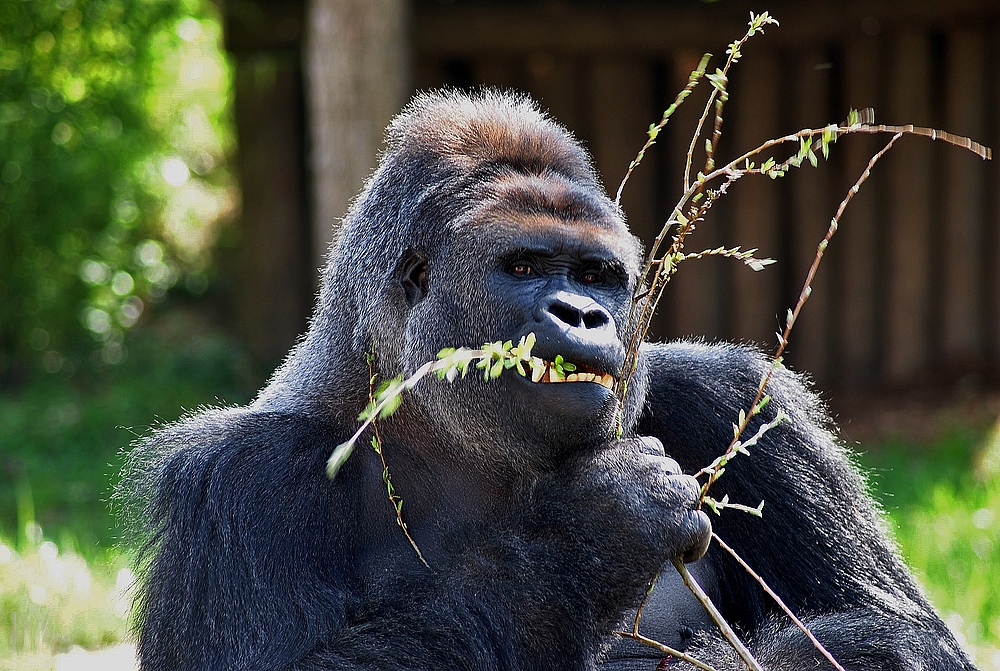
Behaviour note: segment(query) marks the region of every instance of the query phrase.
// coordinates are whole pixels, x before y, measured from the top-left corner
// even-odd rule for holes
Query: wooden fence
[[[963,150],[919,138],[904,138],[877,168],[868,184],[851,204],[814,285],[814,291],[795,333],[789,356],[792,365],[810,371],[821,385],[853,388],[908,385],[943,375],[996,371],[1000,361],[1000,170]],[[706,50],[719,54],[712,62],[719,65],[727,44],[743,34],[750,4],[728,0],[710,5],[692,2],[628,3],[415,4],[414,18],[415,87],[494,85],[528,91],[589,145],[609,190],[614,191],[637,149]],[[772,136],[845,119],[849,108],[874,107],[881,122],[932,126],[967,135],[995,148],[1000,138],[1000,3],[964,1],[942,3],[913,0],[906,2],[770,2],[770,10],[782,23],[750,41],[731,77],[731,100],[726,111],[721,156],[732,157]],[[842,139],[819,169],[803,168],[776,184],[764,178],[736,183],[690,240],[688,252],[720,245],[754,247],[779,262],[758,274],[726,258],[692,261],[684,265],[669,289],[656,324],[657,335],[749,340],[772,346],[786,310],[793,302],[835,208],[873,154],[889,139],[858,136]],[[708,86],[683,106],[627,187],[622,201],[634,231],[649,244],[679,195],[684,156]]]

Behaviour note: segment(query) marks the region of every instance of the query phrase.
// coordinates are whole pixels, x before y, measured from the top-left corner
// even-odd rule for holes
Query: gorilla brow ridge
[[[524,179],[506,180],[497,185],[495,200],[488,209],[523,216],[546,215],[566,221],[575,220],[587,220],[592,223],[609,220],[610,211],[607,205],[590,193],[563,179],[544,179],[545,175],[541,175],[542,179]]]

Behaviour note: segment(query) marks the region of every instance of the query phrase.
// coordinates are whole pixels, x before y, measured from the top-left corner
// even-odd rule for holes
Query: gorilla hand
[[[697,509],[700,487],[693,477],[682,474],[677,463],[664,455],[663,445],[656,438],[635,437],[616,441],[571,458],[553,475],[540,481],[537,488],[533,535],[559,546],[565,562],[569,562],[579,585],[585,585],[592,591],[588,596],[600,616],[596,618],[610,629],[624,610],[637,604],[647,584],[667,562],[678,556],[689,562],[700,558],[707,549],[711,534],[711,524],[707,515]]]
[[[706,514],[698,509],[700,486],[695,477],[683,475],[676,461],[666,456],[661,441],[652,437],[632,437],[611,443],[582,465],[577,485],[589,490],[596,509],[602,502],[605,525],[609,519],[618,520],[621,530],[634,536],[628,546],[657,557],[660,563],[679,556],[686,562],[694,561],[703,556],[710,542],[711,524]]]

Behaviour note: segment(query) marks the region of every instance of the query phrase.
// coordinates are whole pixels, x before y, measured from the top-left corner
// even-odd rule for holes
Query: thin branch
[[[723,456],[723,463],[737,451],[740,445],[739,438],[746,429],[753,417],[757,414],[766,389],[779,365],[789,341],[790,334],[802,309],[812,292],[812,283],[828,245],[838,229],[840,220],[847,206],[863,184],[869,177],[874,166],[904,133],[898,131],[890,140],[887,145],[870,159],[865,169],[840,204],[830,223],[826,234],[817,247],[816,253],[808,272],[795,307],[788,312],[784,330],[779,339],[778,347],[773,357],[771,365],[759,384],[755,397],[750,405],[751,411],[743,415],[734,437]],[[702,489],[702,498],[707,494],[709,486],[717,480],[720,466],[716,464],[709,476],[709,483]]]
[[[402,530],[408,541],[425,567],[431,568],[419,547],[411,535],[402,515],[403,499],[396,494],[390,477],[389,470],[383,451],[383,444],[379,430],[378,422],[373,419],[372,424],[374,435],[372,445],[379,457],[383,468],[383,481],[386,486],[389,500],[395,512],[397,524]],[[375,386],[376,374],[374,370],[374,356],[370,354],[367,358],[370,372],[369,399],[371,404],[375,405]]]
[[[701,587],[690,573],[681,558],[674,558],[673,563],[684,582],[716,624],[722,634],[738,654],[752,671],[764,671],[762,667],[752,654],[741,641]]]
[[[727,544],[713,532],[711,537],[738,562],[759,584],[764,590],[778,605],[784,612],[812,643],[815,648],[839,671],[846,671],[843,667],[812,633],[806,625],[790,610],[777,593],[775,593],[759,574],[744,561],[736,551]]]
[[[727,52],[727,61],[721,69],[715,72],[719,82],[712,80],[713,88],[692,137],[686,156],[686,162],[683,174],[683,191],[691,189],[690,176],[695,148],[713,105],[716,111],[713,135],[706,152],[705,173],[709,172],[714,162],[714,155],[721,133],[723,108],[728,96],[726,89],[729,69],[741,58],[741,48],[752,36],[763,31],[765,25],[778,23],[766,11],[757,16],[752,12],[748,30],[744,36],[730,46]],[[700,192],[704,185],[704,180],[700,180],[695,187]]]
[[[691,93],[705,73],[711,54],[706,53],[695,70],[690,74],[688,84],[679,92],[674,101],[664,112],[659,123],[650,127],[648,134],[648,140],[638,153],[635,159],[631,162],[625,175],[618,188],[615,199],[615,204],[619,205],[624,188],[634,170],[641,162],[646,151],[654,144],[659,133],[665,126],[675,111]]]
[[[639,634],[638,629],[643,612],[654,589],[658,581],[660,573],[659,573],[650,581],[642,600],[638,608],[633,622],[632,633],[636,635]]]
[[[712,666],[685,653],[665,645],[653,639],[651,639],[636,632],[619,631],[613,632],[618,636],[636,641],[643,644],[656,649],[663,653],[689,663],[705,671],[717,671]]]

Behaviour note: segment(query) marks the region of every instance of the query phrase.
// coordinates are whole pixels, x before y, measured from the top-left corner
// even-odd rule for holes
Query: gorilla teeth
[[[546,372],[546,368],[545,364],[537,365],[533,360],[531,367],[531,376],[532,382],[539,383]]]
[[[614,385],[614,377],[609,373],[595,373],[578,371],[567,374],[561,373],[549,361],[533,356],[530,365],[532,382],[545,384],[571,382],[591,382],[599,384],[608,389],[612,389]]]
[[[533,365],[531,368],[531,382],[542,382],[542,376],[545,375],[545,365]]]

